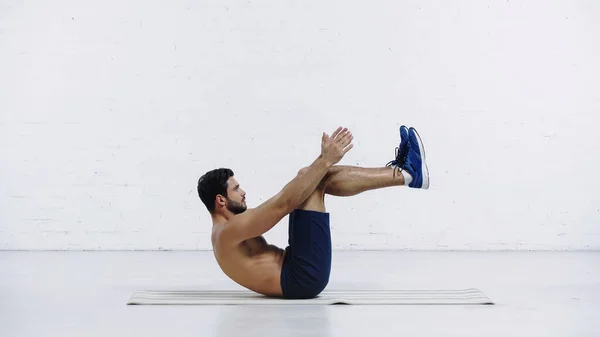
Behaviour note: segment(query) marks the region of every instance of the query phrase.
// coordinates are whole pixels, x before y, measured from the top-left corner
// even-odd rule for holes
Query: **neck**
[[[211,214],[213,224],[223,224],[230,220],[233,216],[233,213],[229,212],[224,212],[226,213],[216,213],[212,215]]]

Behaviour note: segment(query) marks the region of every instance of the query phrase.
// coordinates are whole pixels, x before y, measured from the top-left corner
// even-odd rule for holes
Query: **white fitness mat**
[[[267,297],[253,292],[242,290],[185,291],[135,291],[127,305],[303,305],[327,305],[338,304],[361,305],[479,305],[495,304],[477,288],[458,290],[325,290],[317,298],[296,300]]]

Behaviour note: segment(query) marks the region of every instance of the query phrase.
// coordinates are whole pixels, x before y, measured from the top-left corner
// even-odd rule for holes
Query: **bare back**
[[[280,276],[284,255],[284,250],[273,245],[268,245],[263,236],[254,237],[232,245],[221,240],[222,226],[213,226],[211,239],[215,257],[222,271],[235,282],[248,289],[269,296],[281,296],[282,292],[280,282]]]

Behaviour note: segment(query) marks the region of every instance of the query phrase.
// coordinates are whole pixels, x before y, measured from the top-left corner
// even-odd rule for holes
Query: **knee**
[[[329,168],[325,176],[326,178],[335,173],[339,172],[339,167],[337,166],[333,166]],[[302,175],[306,173],[309,169],[309,167],[304,167],[298,171],[298,175]]]
[[[322,180],[321,180],[316,189],[318,190],[322,190],[324,192],[328,182],[329,182],[330,171],[328,171]],[[305,167],[299,170],[297,175],[300,176],[304,175],[309,169],[309,167]]]

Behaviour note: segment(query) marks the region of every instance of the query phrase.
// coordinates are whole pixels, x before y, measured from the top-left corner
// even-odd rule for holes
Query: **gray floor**
[[[330,289],[441,289],[478,288],[497,302],[495,306],[179,306],[125,306],[126,301],[134,290],[199,289],[240,289],[220,272],[210,252],[0,252],[0,337],[37,336],[281,336],[403,336],[600,336],[600,252],[357,252],[335,251]]]

